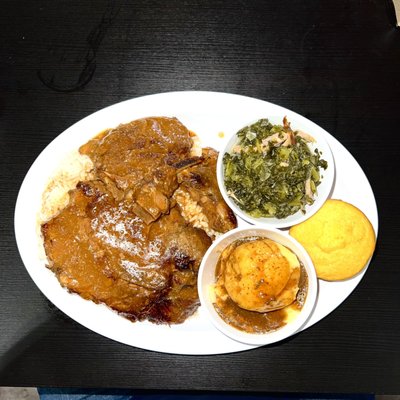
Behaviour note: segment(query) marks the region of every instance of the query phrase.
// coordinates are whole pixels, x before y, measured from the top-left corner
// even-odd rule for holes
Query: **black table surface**
[[[0,16],[0,132],[1,136],[0,293],[0,386],[23,386],[96,387],[173,390],[276,392],[400,393],[400,282],[398,174],[400,137],[400,28],[395,27],[394,10],[389,0],[326,0],[214,1],[44,0],[28,1],[2,0]],[[300,113],[326,129],[352,153],[368,177],[376,197],[379,215],[379,235],[375,254],[368,270],[356,290],[331,314],[299,335],[279,344],[233,354],[205,356],[186,356],[158,353],[120,344],[90,331],[57,310],[41,293],[30,278],[20,258],[14,236],[13,214],[19,187],[31,164],[48,143],[68,127],[88,114],[119,101],[155,93],[185,90],[203,90],[235,93],[270,101]]]

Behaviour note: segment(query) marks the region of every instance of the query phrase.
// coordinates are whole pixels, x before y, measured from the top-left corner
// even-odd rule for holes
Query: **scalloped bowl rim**
[[[205,254],[199,269],[198,278],[198,291],[201,304],[209,318],[216,328],[224,334],[232,339],[243,343],[255,345],[265,345],[274,343],[285,339],[293,335],[301,330],[310,318],[314,310],[316,304],[318,292],[318,281],[313,263],[310,257],[301,244],[287,233],[275,228],[269,228],[262,226],[249,226],[241,228],[236,228],[217,238]],[[308,276],[308,288],[306,300],[299,314],[295,318],[286,325],[274,331],[262,334],[254,334],[245,332],[235,328],[226,323],[218,314],[213,306],[210,294],[211,287],[215,282],[215,268],[220,255],[224,248],[234,241],[241,238],[254,236],[267,237],[285,246],[294,252],[303,264]]]

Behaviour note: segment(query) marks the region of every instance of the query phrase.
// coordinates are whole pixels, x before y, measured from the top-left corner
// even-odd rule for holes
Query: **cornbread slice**
[[[363,212],[353,205],[342,200],[328,199],[320,210],[304,222],[294,226],[290,229],[289,233],[302,244],[309,254],[314,264],[318,277],[328,281],[333,281],[349,279],[359,273],[364,267],[374,252],[376,239],[374,230],[370,222]]]

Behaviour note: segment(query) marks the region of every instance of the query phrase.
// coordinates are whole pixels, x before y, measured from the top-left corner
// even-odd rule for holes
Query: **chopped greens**
[[[309,146],[309,142],[314,141],[312,137],[304,132],[292,130],[285,116],[282,125],[272,125],[268,119],[260,119],[255,123],[245,127],[237,133],[238,141],[233,147],[230,153],[226,153],[223,158],[224,174],[224,182],[228,194],[238,206],[242,210],[253,217],[272,217],[281,219],[289,216],[300,210],[305,213],[306,204],[312,204],[321,180],[320,169],[326,169],[328,165],[326,161],[321,158],[321,154],[316,148],[313,152]]]

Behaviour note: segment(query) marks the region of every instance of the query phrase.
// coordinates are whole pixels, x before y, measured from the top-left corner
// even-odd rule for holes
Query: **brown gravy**
[[[48,266],[55,274],[62,286],[86,299],[105,304],[132,321],[148,320],[155,323],[181,323],[194,313],[198,306],[197,277],[199,265],[212,240],[205,230],[222,233],[236,227],[236,219],[220,194],[215,173],[218,153],[210,148],[201,149],[201,156],[192,156],[194,141],[188,129],[175,118],[161,117],[149,117],[130,122],[102,132],[81,147],[79,152],[90,159],[92,166],[90,177],[79,182],[68,193],[69,201],[61,210],[40,226]],[[188,199],[187,204],[175,201],[174,194],[179,190]],[[192,210],[185,212],[194,203],[198,206],[190,220],[184,218]],[[198,220],[204,223],[199,227],[194,227]]]
[[[220,284],[221,270],[221,257],[217,264],[215,276],[217,281],[215,289],[215,300],[214,307],[222,319],[230,325],[242,331],[250,333],[265,333],[274,331],[284,326],[288,313],[286,308],[301,310],[304,304],[307,295],[308,287],[308,277],[305,269],[301,262],[299,288],[295,302],[289,306],[281,309],[263,313],[246,310],[238,306],[229,296],[223,284]],[[236,246],[237,246],[245,241],[256,240],[260,238],[254,237],[237,241]]]

